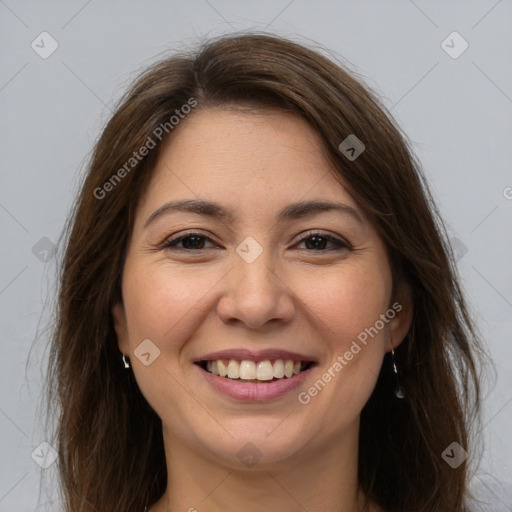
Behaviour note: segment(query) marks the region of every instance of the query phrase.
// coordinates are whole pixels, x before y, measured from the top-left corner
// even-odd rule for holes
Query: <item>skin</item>
[[[393,304],[391,271],[384,244],[344,187],[335,179],[313,128],[292,114],[268,110],[251,111],[239,107],[199,110],[181,122],[164,147],[147,190],[139,204],[123,273],[122,288],[123,303],[114,306],[113,314],[119,349],[130,357],[132,369],[141,391],[162,420],[169,481],[165,493],[149,512],[269,510],[351,512],[361,509],[362,498],[357,486],[357,462],[360,413],[374,387],[385,353],[400,344],[409,329],[412,311],[402,300],[402,308],[307,405],[300,404],[296,395],[312,386],[350,346],[360,333],[375,323]],[[283,397],[264,403],[242,403],[215,391],[191,361],[210,352],[234,348],[280,348],[305,354],[319,362],[304,385]],[[217,201],[237,216],[230,222],[188,212],[175,212],[162,215],[144,227],[151,214],[169,200],[198,199]],[[362,220],[332,210],[277,224],[276,213],[290,203],[314,199],[333,200],[351,206]],[[207,237],[197,249],[161,248],[168,238],[185,234],[188,229]],[[339,248],[324,239],[318,250],[310,238],[301,242],[299,238],[312,228],[350,243],[352,249]],[[264,252],[249,264],[235,250],[248,235],[256,239]],[[161,354],[147,367],[133,353],[143,339],[151,339]],[[236,454],[247,442],[252,442],[261,457],[255,466],[245,467]]]

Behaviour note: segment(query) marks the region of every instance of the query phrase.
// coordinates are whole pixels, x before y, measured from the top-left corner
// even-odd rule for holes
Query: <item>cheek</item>
[[[123,295],[127,317],[130,350],[134,351],[143,339],[150,339],[161,351],[150,365],[146,366],[132,356],[132,366],[135,378],[142,393],[151,406],[164,421],[165,424],[173,424],[176,431],[182,430],[182,436],[186,435],[187,425],[176,422],[176,418],[193,418],[197,416],[197,422],[204,421],[200,409],[190,409],[191,397],[186,386],[179,382],[182,377],[179,371],[180,350],[193,333],[200,321],[197,316],[200,309],[201,299],[214,283],[209,283],[213,278],[196,273],[192,278],[185,272],[179,272],[165,265],[154,264],[145,266],[140,263],[126,266],[126,277],[123,282]]]
[[[313,417],[322,417],[323,435],[336,437],[340,431],[355,420],[368,400],[376,384],[385,351],[385,341],[387,334],[387,324],[381,329],[374,330],[376,323],[387,310],[390,290],[385,274],[353,273],[329,281],[316,289],[316,293],[310,296],[308,305],[319,320],[317,326],[319,335],[327,351],[327,359],[314,380],[309,383],[309,387],[302,389],[299,403],[307,405],[307,414]]]
[[[387,309],[390,296],[390,277],[381,269],[372,270],[362,267],[348,267],[332,273],[329,277],[318,280],[313,288],[309,282],[308,287],[302,290],[301,295],[308,309],[312,311],[325,340],[329,340],[332,349],[342,350],[368,328],[372,326]]]
[[[154,265],[146,267],[140,266],[127,269],[128,278],[123,284],[125,303],[129,326],[128,330],[132,338],[131,343],[136,343],[135,337],[149,338],[160,345],[179,338],[190,323],[193,322],[194,312],[201,308],[201,300],[205,295],[215,284],[212,274],[197,269],[192,276],[184,270],[178,271],[170,266],[162,265]]]

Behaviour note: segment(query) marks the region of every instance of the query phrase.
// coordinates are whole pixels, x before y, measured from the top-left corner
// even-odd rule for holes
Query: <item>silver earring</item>
[[[125,369],[126,369],[130,368],[130,364],[126,361],[125,356],[123,353],[122,357],[122,361],[123,359]]]
[[[399,380],[399,374],[396,363],[394,349],[391,349],[391,354],[393,369],[394,375],[395,373],[396,385],[394,391],[394,395],[399,399],[404,399],[405,397],[405,391]]]

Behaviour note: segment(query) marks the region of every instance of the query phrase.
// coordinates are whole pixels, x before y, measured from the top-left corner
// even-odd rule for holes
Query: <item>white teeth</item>
[[[234,379],[239,378],[240,366],[238,362],[234,360],[230,360],[228,364],[228,377]]]
[[[271,363],[269,360],[265,360],[258,363],[256,373],[256,378],[263,381],[268,380],[272,380],[274,376],[273,368]]]
[[[228,368],[225,364],[223,360],[218,360],[217,363],[218,370],[219,374],[221,377],[225,377],[228,376]]]
[[[285,369],[284,367],[285,373],[285,377],[290,378],[292,377],[293,373],[294,364],[293,361],[289,360],[288,359],[285,363]]]
[[[239,373],[240,379],[247,380],[251,380],[256,378],[256,366],[254,361],[243,360],[240,365],[240,369]]]
[[[284,369],[284,363],[282,359],[279,359],[274,362],[273,371],[273,376],[276,378],[283,378],[285,374]]]
[[[305,365],[302,361],[297,361],[277,359],[273,363],[269,360],[264,360],[259,362],[255,362],[251,360],[245,360],[239,361],[232,359],[228,361],[219,359],[214,361],[206,361],[206,370],[214,375],[234,379],[249,380],[270,381],[274,379],[290,378],[300,373]]]

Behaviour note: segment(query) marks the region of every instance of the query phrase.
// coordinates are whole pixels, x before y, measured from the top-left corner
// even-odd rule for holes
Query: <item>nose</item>
[[[241,323],[252,329],[261,329],[276,322],[287,323],[294,317],[296,310],[293,291],[276,270],[271,260],[271,252],[268,248],[255,260],[249,263],[237,255],[234,256],[234,265],[223,280],[224,289],[217,306],[217,316],[225,323],[232,324]]]

